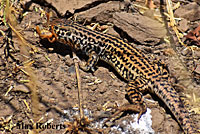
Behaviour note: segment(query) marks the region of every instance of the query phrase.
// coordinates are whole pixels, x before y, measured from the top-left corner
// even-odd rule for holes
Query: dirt
[[[36,0],[31,1],[23,1],[27,14],[15,28],[19,31],[29,46],[23,45],[17,35],[13,31],[12,35],[16,52],[11,52],[15,59],[24,64],[18,64],[10,58],[6,58],[4,53],[5,45],[0,48],[0,106],[0,117],[3,117],[0,121],[0,133],[29,133],[33,132],[33,122],[44,123],[48,122],[52,124],[57,125],[57,129],[37,129],[36,133],[46,134],[49,133],[64,133],[66,127],[63,122],[76,122],[75,117],[79,118],[78,107],[78,87],[75,67],[70,49],[65,45],[57,43],[52,44],[45,40],[41,41],[35,31],[36,25],[41,25],[46,23],[46,18],[42,17],[40,8],[51,11],[55,17],[63,18],[67,18],[73,15],[77,22],[84,25],[88,25],[92,23],[100,23],[100,25],[108,25],[108,33],[122,38],[127,41],[132,45],[142,50],[151,60],[155,57],[161,60],[168,66],[174,87],[181,96],[187,108],[190,112],[196,130],[200,128],[200,113],[199,106],[200,89],[199,80],[200,76],[199,71],[199,66],[200,52],[198,47],[192,50],[188,49],[179,43],[173,30],[169,27],[169,33],[166,27],[166,23],[162,22],[160,17],[163,14],[159,12],[160,2],[155,0],[155,5],[159,10],[150,10],[145,7],[144,1],[117,1],[87,0],[80,2],[75,0],[61,1],[50,0],[41,2]],[[126,82],[116,73],[112,67],[103,62],[99,62],[94,73],[90,72],[85,72],[80,69],[82,103],[85,115],[90,119],[99,119],[95,122],[91,122],[88,128],[91,133],[141,133],[141,132],[125,127],[133,121],[132,116],[136,113],[127,113],[116,120],[113,126],[104,127],[98,125],[102,123],[100,117],[105,118],[109,116],[112,112],[114,107],[128,103],[125,96]],[[167,110],[165,105],[157,98],[153,94],[152,96],[147,93],[144,97],[148,108],[151,110],[153,133],[168,134],[177,134],[182,132],[178,124]],[[200,20],[193,17],[191,12],[196,14],[197,10],[189,10],[190,5],[199,8],[198,3],[188,1],[179,3],[182,5],[175,11],[175,16],[184,18],[178,22],[178,27],[181,32],[186,33],[196,28]],[[82,62],[87,59],[78,54]],[[79,130],[80,133],[87,133],[87,130]],[[182,11],[186,11],[189,15],[182,15]],[[35,61],[27,66],[28,60]],[[114,126],[120,126],[120,129],[113,129]],[[6,29],[5,25],[0,27],[2,30]],[[139,5],[146,8],[141,8],[133,5]],[[26,124],[26,128],[22,128],[22,124]],[[4,40],[0,40],[1,45]],[[0,39],[4,39],[1,35]],[[182,38],[183,42],[186,39]]]

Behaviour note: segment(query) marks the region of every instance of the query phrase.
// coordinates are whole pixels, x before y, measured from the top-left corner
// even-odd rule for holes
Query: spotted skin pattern
[[[139,111],[139,116],[146,112],[146,105],[143,100],[142,94],[145,90],[156,94],[166,105],[170,110],[183,130],[185,134],[190,134],[194,132],[189,115],[187,111],[184,107],[177,93],[174,88],[170,84],[168,71],[166,70],[160,62],[156,61],[151,62],[143,52],[134,47],[123,40],[117,37],[108,34],[104,34],[100,32],[92,30],[71,21],[65,21],[65,23],[54,22],[50,25],[48,30],[42,29],[41,31],[39,27],[36,27],[37,32],[42,39],[47,38],[51,42],[57,41],[68,45],[74,50],[80,50],[88,56],[89,58],[85,66],[81,66],[82,69],[86,71],[90,70],[94,70],[94,67],[99,60],[105,61],[115,69],[120,75],[124,80],[128,81],[127,94],[132,104],[138,107]]]

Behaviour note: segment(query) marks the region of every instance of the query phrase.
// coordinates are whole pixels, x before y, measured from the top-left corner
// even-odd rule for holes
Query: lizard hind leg
[[[131,111],[137,113],[139,113],[138,118],[138,123],[139,121],[139,120],[142,114],[146,112],[147,108],[143,98],[142,93],[143,92],[147,89],[146,86],[146,82],[140,79],[135,80],[137,81],[132,81],[128,83],[128,88],[126,89],[128,97],[128,99],[130,102],[130,104],[125,104],[121,106],[117,107],[117,108],[114,114],[110,117],[103,123],[105,123],[110,120],[111,122],[116,119],[116,117],[118,118],[121,113],[127,111]]]
[[[143,93],[146,89],[146,86],[144,85],[146,85],[143,80],[137,79],[136,81],[130,82],[128,84],[128,88],[126,89],[128,97],[129,100],[131,104],[129,105],[134,105],[135,108],[137,108],[137,111],[136,109],[132,109],[132,111],[136,112],[139,111],[138,120],[139,122],[139,120],[141,116],[141,115],[145,113],[147,109],[147,107],[144,101],[144,99],[142,95],[142,91]]]

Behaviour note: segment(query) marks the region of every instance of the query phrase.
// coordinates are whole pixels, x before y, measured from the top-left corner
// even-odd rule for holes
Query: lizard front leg
[[[95,72],[94,67],[97,63],[99,59],[99,56],[95,53],[97,52],[93,51],[89,54],[89,58],[87,62],[85,63],[87,64],[79,64],[80,68],[85,71],[89,71],[90,70],[94,72],[94,70]]]

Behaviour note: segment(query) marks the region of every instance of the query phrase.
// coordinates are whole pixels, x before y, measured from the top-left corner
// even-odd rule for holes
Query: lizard
[[[156,61],[151,61],[142,51],[131,45],[126,41],[118,37],[112,35],[99,32],[88,28],[82,25],[69,20],[63,22],[55,21],[50,24],[45,28],[41,29],[38,25],[36,28],[37,33],[41,39],[48,39],[48,41],[52,43],[56,41],[68,45],[75,51],[81,50],[88,58],[88,62],[84,65],[80,65],[81,69],[85,71],[93,70],[98,61],[101,60],[107,63],[112,66],[121,77],[128,82],[126,90],[128,97],[131,102],[131,105],[134,105],[137,109],[136,111],[139,113],[138,120],[142,114],[146,112],[147,108],[142,94],[146,91],[153,93],[160,98],[169,109],[181,127],[185,134],[189,134],[194,133],[194,129],[190,118],[189,113],[184,106],[178,94],[172,85],[169,78],[169,73],[167,69],[165,69],[161,63]]]

